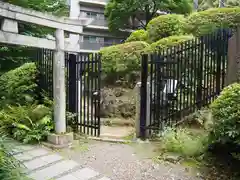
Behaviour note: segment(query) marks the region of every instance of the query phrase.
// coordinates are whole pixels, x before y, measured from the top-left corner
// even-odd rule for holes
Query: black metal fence
[[[151,134],[155,130],[160,131],[166,126],[172,126],[178,123],[183,117],[192,113],[198,109],[211,103],[218,95],[224,86],[224,82],[227,63],[226,62],[228,46],[228,40],[231,35],[230,31],[222,30],[213,34],[191,40],[184,43],[178,46],[174,47],[148,55],[142,55],[141,100],[140,121],[141,135],[143,138],[146,134],[146,132]]]
[[[79,55],[70,54],[69,57],[69,111],[78,114],[75,118],[76,123],[74,129],[78,132],[90,135],[99,136],[100,134],[100,97],[101,75],[101,62],[99,54],[92,54],[77,54]]]
[[[89,135],[100,136],[100,119],[99,115],[100,107],[100,86],[101,63],[99,54],[84,53],[76,53],[74,54],[66,52],[65,54],[65,58],[66,98],[66,108],[68,112],[74,114],[74,117],[70,119],[67,117],[68,121],[68,125],[72,127],[75,132],[83,133]],[[53,51],[44,49],[40,50],[38,53],[38,61],[37,65],[39,72],[39,85],[43,91],[53,100]]]

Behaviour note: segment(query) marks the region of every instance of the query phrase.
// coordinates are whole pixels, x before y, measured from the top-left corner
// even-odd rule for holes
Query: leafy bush
[[[170,36],[177,35],[182,35],[183,33],[184,28],[185,24],[185,19],[183,15],[171,14],[167,14],[169,15],[162,15],[157,17],[153,19],[148,23],[147,28],[148,38],[150,42],[155,42],[160,39]]]
[[[28,100],[34,99],[36,95],[36,88],[37,86],[36,81],[36,77],[37,73],[35,64],[33,63],[25,63],[25,64],[13,70],[7,72],[0,76],[0,85],[1,83],[0,90],[0,97],[2,100],[2,105],[6,104],[10,104],[21,103],[26,102],[26,97],[28,97]]]
[[[1,133],[0,138],[0,179],[3,180],[24,180],[28,179],[21,173],[20,169],[20,165],[17,160],[16,160],[8,153],[10,152],[12,148],[7,141],[7,140]]]
[[[165,151],[170,152],[181,154],[184,157],[197,157],[201,155],[205,152],[206,148],[207,139],[205,135],[192,133],[192,132],[186,129],[178,128],[179,129],[174,129],[168,128],[163,132],[162,139],[162,146]]]
[[[160,49],[165,49],[171,47],[176,46],[186,41],[193,39],[194,37],[190,35],[182,35],[180,36],[171,36],[161,39],[156,42],[151,44],[150,46],[150,50],[152,51],[156,51]]]
[[[141,29],[142,30],[137,30],[131,33],[131,35],[127,38],[126,42],[139,41],[147,41],[147,32],[145,30]]]
[[[235,7],[237,8],[217,8],[209,9],[204,11],[196,12],[190,15],[187,19],[187,23],[185,28],[185,32],[187,33],[191,33],[196,36],[198,36],[211,33],[216,31],[217,29],[222,28],[226,28],[230,27],[233,28],[237,27],[240,23],[240,8]]]
[[[145,48],[149,46],[150,45],[145,42],[141,41],[134,41],[136,42],[131,42],[113,46],[109,47],[103,48],[100,52],[102,56],[102,70],[104,75],[103,79],[105,84],[110,85],[114,85],[119,84],[129,86],[133,86],[133,85],[140,75],[139,70],[140,72],[140,64],[141,54]]]
[[[238,145],[240,145],[240,123],[239,125],[240,119],[240,85],[239,83],[235,83],[223,89],[223,90],[218,98],[212,103],[210,107],[212,111],[213,118],[213,122],[211,134],[210,139],[213,143],[218,143],[223,144],[232,143]]]
[[[31,105],[27,105],[23,106],[19,105],[15,106],[8,106],[0,112],[0,128],[1,132],[5,132],[7,134],[13,135],[14,138],[25,143],[40,142],[38,141],[44,140],[53,128],[52,119],[52,113],[50,108],[46,107],[43,105],[38,105],[35,104]]]

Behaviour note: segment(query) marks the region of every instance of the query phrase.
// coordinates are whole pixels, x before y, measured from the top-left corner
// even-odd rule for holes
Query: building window
[[[84,36],[84,41],[87,42],[93,43],[97,42],[97,37],[95,36]]]
[[[103,13],[92,12],[88,11],[80,11],[85,14],[87,14],[85,15],[89,18],[98,19],[105,19],[105,17]]]

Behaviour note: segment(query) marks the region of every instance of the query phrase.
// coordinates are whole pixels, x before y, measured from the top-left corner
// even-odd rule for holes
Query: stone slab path
[[[24,172],[29,177],[35,180],[110,180],[109,178],[105,177],[96,171],[89,167],[84,167],[78,163],[72,160],[67,159],[57,153],[51,150],[41,146],[23,145],[19,143],[14,143],[13,149],[11,153],[15,158],[21,162]]]

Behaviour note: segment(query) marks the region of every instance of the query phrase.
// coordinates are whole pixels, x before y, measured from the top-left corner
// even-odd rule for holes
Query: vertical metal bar
[[[221,79],[222,81],[221,90],[224,88],[225,80],[226,68],[227,70],[226,64],[227,66],[226,59],[227,54],[226,52],[228,48],[228,42],[227,33],[228,32],[224,31],[223,36],[223,42],[222,40],[223,46],[223,52],[222,67],[222,79]]]
[[[204,37],[201,37],[200,40],[200,52],[198,62],[199,60],[198,64],[199,63],[198,71],[198,75],[197,79],[198,77],[197,93],[197,106],[199,110],[202,106],[202,87],[203,71],[203,67],[204,51]]]
[[[185,85],[183,83],[183,79],[181,78],[184,78],[183,71],[184,71],[183,64],[183,57],[182,52],[183,48],[183,44],[182,43],[179,47],[178,45],[178,54],[180,66],[180,81],[181,85],[180,92],[180,97],[179,101],[180,99],[179,105],[180,115],[180,119],[182,119],[183,114],[182,112],[184,104],[183,103],[184,99],[183,101],[183,89]]]
[[[92,57],[89,57],[93,54],[89,54],[86,56],[87,60],[87,103],[86,101],[87,105],[87,134],[90,135],[90,128],[91,130],[90,123],[90,112],[89,114],[90,106],[89,100],[90,92],[89,86],[90,82],[89,80],[90,66],[90,62],[91,64],[90,59]]]
[[[196,110],[197,106],[197,83],[198,65],[197,57],[199,52],[199,39],[195,38],[194,39],[194,44],[195,46],[193,52],[194,50],[194,56],[193,60],[194,64],[194,99],[193,97],[194,103],[194,111]]]
[[[90,78],[91,76],[90,83],[91,85],[89,89],[91,90],[90,93],[91,91],[90,99],[91,109],[90,113],[91,119],[90,117],[91,121],[91,134],[92,136],[95,128],[96,130],[96,126],[94,126],[93,110],[94,106],[93,99],[94,92],[93,85],[93,79],[95,75],[93,71],[94,67],[93,66],[95,60],[96,62],[96,54],[94,54],[91,59],[91,68],[90,66],[91,71],[91,75]]]
[[[220,93],[221,85],[221,68],[222,56],[222,52],[223,54],[221,46],[222,42],[219,42],[221,40],[221,34],[220,37],[218,33],[217,40],[218,42],[216,46],[217,46],[217,50],[216,51],[217,55],[216,64],[217,68],[216,66],[216,93],[214,94],[218,95]]]
[[[73,54],[69,54],[69,61],[68,59],[69,66],[70,70],[71,68],[71,73],[69,75],[69,88],[68,88],[70,92],[69,93],[69,112],[76,114],[77,113],[77,114],[80,112],[77,112],[78,97],[77,86],[76,87],[77,77],[77,71],[76,66],[77,56]],[[71,122],[72,126],[74,132],[77,132],[77,118],[78,116],[74,118],[74,122],[72,124]]]
[[[189,70],[190,72],[189,71],[190,75],[190,83],[189,81],[190,88],[189,86],[190,90],[190,111],[193,112],[194,112],[193,94],[194,90],[193,91],[194,85],[193,81],[194,77],[193,78],[195,70],[194,65],[194,53],[193,49],[196,48],[193,40],[191,40],[190,43],[191,47],[190,45],[188,52],[190,53],[190,58],[191,62]]]
[[[79,120],[78,120],[80,124],[80,132],[81,132],[85,133],[84,122],[84,116],[83,99],[83,95],[84,97],[83,90],[83,85],[82,87],[83,81],[83,75],[84,71],[83,60],[83,55],[80,53],[78,53],[78,59],[77,63],[78,63],[77,67],[78,71],[78,89],[79,87],[78,92],[78,96],[80,96],[79,99],[79,104],[78,102],[79,106],[78,110],[79,115],[77,116],[79,116]]]
[[[154,94],[153,96],[154,91],[153,89],[154,87],[152,86],[155,86],[156,80],[154,83],[153,76],[154,71],[153,68],[154,65],[152,64],[155,63],[154,60],[154,56],[155,55],[151,54],[150,59],[150,83],[149,81],[150,85],[150,127],[153,123],[154,119],[154,113],[153,108],[156,106],[152,103],[155,103]],[[142,67],[143,69],[143,66]]]
[[[96,77],[94,79],[94,93],[95,93],[93,101],[95,102],[93,102],[94,104],[94,124],[95,128],[94,135],[97,136],[98,131],[97,124],[98,126],[97,121],[97,108],[98,104],[96,103],[98,103],[97,98],[99,94],[98,93],[102,94],[96,90],[98,90],[97,88],[99,76],[100,73],[98,72],[99,68],[98,70],[98,64],[100,60],[98,55],[97,54],[94,62],[94,74],[96,74]]]
[[[101,63],[101,57],[102,56],[98,55],[98,61],[99,71],[98,75],[99,73],[98,80],[98,101],[97,106],[98,104],[97,108],[97,112],[98,128],[98,135],[99,137],[101,133],[101,129],[100,125],[101,127],[100,114],[100,109],[101,93],[101,74],[102,70]]]
[[[146,122],[147,100],[147,85],[148,67],[148,55],[144,54],[142,57],[142,61],[141,80],[141,89],[140,94],[141,98],[140,111],[140,137],[144,139],[146,134],[145,135],[146,129]]]
[[[209,42],[210,38],[209,37],[211,36],[207,35],[206,37],[206,41],[207,45],[206,54],[205,58],[207,71],[206,74],[207,78],[206,76],[207,86],[206,92],[207,94],[207,98],[206,103],[208,104],[210,103],[210,99],[209,101],[211,94],[211,92],[209,87],[209,83],[210,77],[208,76],[211,76],[210,66],[209,65],[211,61],[210,56],[211,52],[209,46],[210,48],[210,40]]]
[[[162,101],[162,97],[160,96],[161,88],[160,90],[161,84],[161,78],[162,80],[161,73],[161,63],[162,55],[161,51],[157,53],[155,53],[154,62],[155,67],[154,70],[155,77],[154,90],[155,98],[154,96],[155,104],[154,112],[155,116],[154,121],[154,126],[158,128],[159,128],[162,120],[161,118],[161,114],[159,113],[158,109],[162,109],[160,107],[160,102]]]
[[[81,87],[83,101],[83,105],[82,109],[83,115],[83,129],[85,134],[86,132],[86,100],[85,89],[86,81],[85,83],[86,79],[86,70],[87,72],[86,67],[86,57],[83,53],[82,55],[82,62],[81,62],[84,66],[84,73],[82,75],[82,80],[83,82],[81,83],[82,89]]]
[[[174,47],[174,52],[176,61],[177,75],[177,79],[176,77],[177,83],[176,98],[175,107],[176,111],[175,109],[176,113],[176,118],[175,123],[177,123],[177,122],[180,117],[179,112],[180,114],[179,107],[179,85],[181,84],[180,79],[180,61],[177,51],[178,50],[177,47]]]
[[[212,73],[211,80],[211,86],[212,84],[211,91],[211,102],[215,99],[216,83],[216,56],[217,58],[216,53],[216,49],[214,47],[217,37],[216,39],[216,33],[213,33],[212,36],[211,43],[212,47],[211,50],[212,48],[212,53],[211,68]]]

